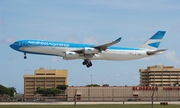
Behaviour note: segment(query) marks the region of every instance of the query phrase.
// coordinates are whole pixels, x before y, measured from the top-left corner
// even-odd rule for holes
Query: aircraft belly
[[[99,53],[95,54],[94,55],[91,59],[94,60],[112,60],[117,61],[130,60],[142,58],[146,57],[148,56],[144,55],[144,52],[132,51],[115,50],[106,50],[108,51],[103,51]],[[21,47],[20,50],[27,53],[42,54],[53,55],[62,56],[60,57],[65,57],[65,52],[67,51],[71,51],[75,50],[74,48],[58,47],[51,47],[43,46],[37,47],[39,46],[33,47],[34,46],[30,47]],[[86,57],[82,56],[79,57],[75,59],[86,59]]]
[[[114,61],[118,60],[116,61],[121,60],[119,61],[124,60],[131,59],[131,57],[125,54],[117,53],[107,53],[109,54],[104,54],[104,58],[106,58],[108,60],[116,60]]]
[[[142,55],[136,54],[136,52],[132,51],[106,51],[100,54],[100,56],[102,56],[104,60],[112,60],[117,61],[130,60],[142,58],[147,57],[142,54]]]

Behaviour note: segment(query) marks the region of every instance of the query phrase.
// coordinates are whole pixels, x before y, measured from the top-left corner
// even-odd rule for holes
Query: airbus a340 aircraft
[[[134,48],[128,48],[111,46],[118,43],[121,39],[121,37],[114,41],[104,44],[100,45],[86,44],[82,44],[63,42],[54,42],[50,41],[34,40],[21,40],[17,41],[9,46],[15,50],[25,53],[24,54],[24,59],[26,59],[27,58],[26,53],[35,54],[50,55],[63,57],[63,59],[68,60],[78,59],[82,59],[84,60],[82,64],[88,66],[86,67],[91,67],[92,65],[91,59],[92,60],[112,60],[116,61],[137,59],[147,57],[154,55],[160,54],[167,49],[158,49],[159,46],[161,41],[165,34],[165,31],[159,31],[156,33],[148,40],[142,45],[140,47]]]

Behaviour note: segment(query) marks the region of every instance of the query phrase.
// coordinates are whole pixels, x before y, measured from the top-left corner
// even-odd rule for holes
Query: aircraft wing
[[[101,51],[104,50],[106,50],[108,47],[118,43],[118,41],[119,43],[122,38],[120,37],[114,41],[104,44],[93,47],[94,48],[95,48]]]
[[[122,38],[120,37],[114,41],[104,44],[92,47],[91,47],[87,50],[91,50],[91,48],[93,48],[99,51],[98,52],[98,53],[102,51],[107,49],[108,47],[118,43],[118,41],[119,43]],[[75,50],[72,52],[80,53],[84,53],[84,49],[78,49],[80,50]],[[95,53],[94,52],[94,54],[95,54]]]

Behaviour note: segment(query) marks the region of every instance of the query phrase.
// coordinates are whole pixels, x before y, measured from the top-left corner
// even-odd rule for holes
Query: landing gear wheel
[[[27,59],[27,56],[24,56],[24,59]]]
[[[86,59],[84,59],[84,62],[83,60],[82,64],[87,66],[87,68],[91,67],[92,66],[92,62]]]
[[[27,59],[26,53],[24,53],[24,59]]]
[[[86,61],[85,59],[83,63],[81,64],[85,65],[89,64],[88,63],[87,59]]]
[[[90,62],[86,65],[88,69],[90,67],[92,66],[92,63]]]

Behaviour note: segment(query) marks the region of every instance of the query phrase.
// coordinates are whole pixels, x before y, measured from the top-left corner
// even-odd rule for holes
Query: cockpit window
[[[18,42],[13,43],[16,44],[18,44]]]

